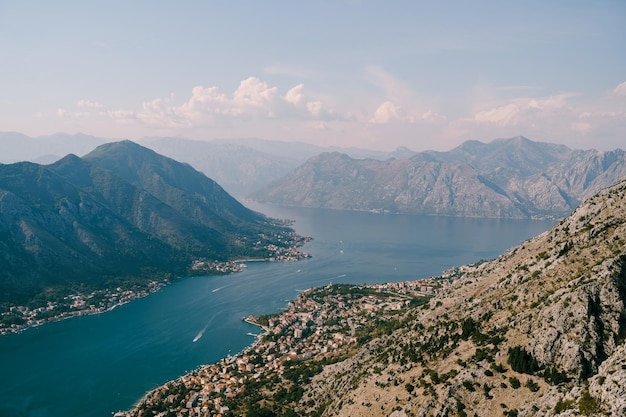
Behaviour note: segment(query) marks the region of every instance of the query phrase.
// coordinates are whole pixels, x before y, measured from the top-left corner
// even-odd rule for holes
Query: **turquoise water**
[[[154,294],[100,315],[81,317],[50,324],[18,334],[0,337],[0,416],[64,417],[71,416],[110,416],[113,411],[130,408],[146,391],[204,363],[210,363],[241,350],[254,341],[253,335],[258,329],[241,321],[243,316],[277,311],[304,289],[330,283],[368,283],[409,280],[440,274],[444,269],[483,259],[492,259],[505,250],[548,229],[553,222],[516,220],[470,219],[394,215],[311,209],[301,209],[251,205],[251,207],[274,217],[294,219],[296,231],[315,237],[305,248],[314,257],[295,263],[251,263],[243,272],[227,276],[185,278]]]

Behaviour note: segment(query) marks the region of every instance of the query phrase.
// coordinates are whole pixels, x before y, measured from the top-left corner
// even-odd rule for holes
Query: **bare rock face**
[[[616,348],[614,352],[599,368],[598,374],[592,377],[589,382],[589,390],[591,394],[601,399],[602,402],[607,405],[607,410],[611,415],[618,416],[626,415],[626,345],[622,344]]]
[[[328,366],[307,385],[298,410],[304,414],[323,409],[322,415],[351,416],[465,416],[626,415],[626,179],[587,200],[551,230],[509,251],[495,260],[462,268],[463,275],[456,279],[425,308],[416,308],[406,313],[403,327],[390,334],[373,340],[348,359]]]
[[[469,217],[522,218],[559,218],[567,215],[584,199],[613,184],[626,174],[626,153],[621,150],[607,152],[572,150],[564,146],[534,142],[522,137],[490,142],[467,142],[450,152],[423,152],[406,159],[391,159],[384,161],[369,159],[354,159],[340,153],[324,153],[312,158],[289,174],[252,195],[257,200],[284,205],[355,210],[367,210]]]

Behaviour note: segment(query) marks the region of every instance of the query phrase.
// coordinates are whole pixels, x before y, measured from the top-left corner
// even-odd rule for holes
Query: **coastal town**
[[[302,394],[297,383],[321,371],[322,365],[341,360],[360,345],[368,341],[378,332],[385,332],[399,324],[404,313],[410,307],[428,303],[429,298],[447,287],[458,270],[452,270],[439,277],[413,281],[360,286],[340,284],[305,290],[280,313],[245,317],[246,322],[260,327],[263,331],[254,344],[239,354],[228,357],[215,364],[205,365],[148,393],[131,411],[115,413],[115,417],[223,416],[247,414],[254,415],[254,408],[262,404],[268,404],[277,398],[295,404]]]
[[[18,333],[30,328],[39,326],[49,322],[57,321],[79,316],[102,313],[113,309],[118,306],[147,295],[158,290],[170,281],[152,281],[126,289],[121,287],[110,289],[95,290],[85,294],[80,292],[66,296],[60,296],[46,302],[46,305],[34,307],[24,305],[10,306],[7,311],[0,314],[0,336],[12,333]]]
[[[99,314],[113,309],[138,298],[144,297],[171,283],[173,277],[165,276],[160,279],[147,280],[120,280],[119,285],[111,288],[86,290],[81,288],[72,290],[72,294],[68,295],[50,292],[45,300],[32,302],[28,305],[11,305],[0,313],[0,336],[19,332],[51,322],[84,315]],[[266,245],[265,250],[272,255],[267,258],[248,258],[229,261],[201,260],[195,260],[190,267],[191,273],[195,275],[204,274],[210,275],[219,274],[228,274],[242,271],[246,267],[245,263],[262,261],[293,262],[310,257],[309,253],[298,250],[297,246],[281,247],[274,245]]]

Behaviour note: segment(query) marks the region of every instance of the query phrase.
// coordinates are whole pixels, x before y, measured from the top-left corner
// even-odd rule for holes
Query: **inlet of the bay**
[[[294,263],[250,263],[244,271],[233,275],[183,278],[153,294],[99,315],[78,317],[28,330],[20,334],[0,337],[0,417],[29,416],[35,417],[110,416],[112,412],[130,408],[148,390],[203,364],[215,362],[228,355],[237,353],[253,342],[258,329],[241,321],[244,316],[278,311],[301,290],[330,283],[373,283],[412,280],[437,275],[448,268],[495,257],[506,250],[550,228],[553,221],[483,219],[398,215],[314,209],[288,208],[250,204],[252,208],[273,217],[295,220],[294,227],[299,234],[312,236],[314,240],[303,248],[312,258]]]

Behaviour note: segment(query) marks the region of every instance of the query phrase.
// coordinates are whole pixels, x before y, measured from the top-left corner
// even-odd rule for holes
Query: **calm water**
[[[0,338],[0,416],[66,417],[71,416],[110,416],[113,411],[130,408],[146,391],[204,363],[215,362],[229,354],[235,354],[253,342],[257,328],[240,321],[243,316],[277,311],[297,295],[298,290],[330,283],[370,283],[407,280],[437,275],[449,267],[495,257],[505,250],[548,229],[553,222],[447,218],[377,214],[326,210],[282,208],[250,204],[250,206],[271,216],[296,220],[295,228],[301,234],[313,236],[314,240],[305,248],[314,258],[295,263],[251,263],[244,272],[228,276],[187,278],[165,288],[159,292],[101,315],[76,318]],[[194,343],[194,338],[200,334],[201,338]]]

